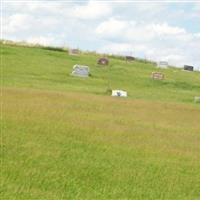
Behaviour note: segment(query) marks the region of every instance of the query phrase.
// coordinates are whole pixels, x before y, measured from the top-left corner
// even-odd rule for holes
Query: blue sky
[[[46,45],[65,46],[75,48],[77,47],[86,50],[94,50],[101,52],[132,55],[157,61],[161,60],[165,60],[172,64],[180,67],[186,64],[193,65],[200,68],[200,2],[184,2],[150,1],[146,2],[132,1],[18,1],[11,1],[7,0],[2,2],[1,8],[2,18],[2,38],[20,41],[24,41]]]

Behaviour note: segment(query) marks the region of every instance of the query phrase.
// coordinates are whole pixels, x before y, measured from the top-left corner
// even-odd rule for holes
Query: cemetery
[[[83,199],[94,200],[98,199],[163,200],[189,200],[198,199],[199,191],[200,160],[199,162],[200,148],[199,132],[200,128],[200,73],[187,73],[179,68],[158,69],[154,62],[142,62],[137,59],[127,64],[123,57],[105,55],[109,60],[109,65],[100,68],[97,64],[97,60],[101,58],[101,54],[87,53],[82,52],[79,56],[69,56],[66,50],[56,51],[52,48],[44,49],[40,47],[20,46],[1,43],[4,71],[2,79],[3,122],[3,141],[4,155],[1,180],[3,187],[1,192],[3,199],[27,200],[32,199],[36,200],[43,199],[48,200]]]
[[[0,0],[1,25],[0,52],[0,76],[1,80],[0,101],[0,164],[1,178],[0,191],[0,200],[200,200],[200,0],[13,0]]]

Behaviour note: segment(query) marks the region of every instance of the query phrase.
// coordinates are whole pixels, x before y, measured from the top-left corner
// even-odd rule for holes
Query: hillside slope
[[[151,64],[147,63],[137,62],[126,64],[123,60],[111,58],[109,68],[96,66],[97,56],[91,55],[69,56],[66,52],[50,51],[45,49],[2,45],[2,87],[1,100],[2,104],[1,143],[1,198],[8,200],[31,200],[42,199],[46,200],[85,199],[89,200],[98,199],[176,200],[200,199],[199,181],[200,177],[200,104],[193,103],[193,96],[199,95],[200,73],[194,72],[190,73],[175,69],[162,70],[166,75],[166,81],[152,81],[149,77],[152,71],[158,70]],[[92,77],[87,78],[70,77],[72,66],[77,63],[90,65]],[[108,87],[108,79],[113,89],[120,88],[128,91],[129,98],[118,98],[112,97],[106,91]]]
[[[96,63],[98,56],[92,55],[69,56],[66,52],[52,51],[39,48],[22,47],[14,46],[7,46],[3,45],[2,47],[3,81],[3,85],[13,87],[24,87],[68,91],[89,92],[89,93],[105,95],[109,84],[112,89],[123,89],[128,91],[128,96],[137,99],[150,99],[166,101],[191,102],[193,101],[193,97],[200,95],[200,72],[188,72],[173,68],[166,70],[156,69],[156,67],[149,63],[135,62],[126,64],[124,60],[114,59],[110,59],[110,63],[109,67],[102,67],[97,65]],[[92,76],[86,79],[74,77],[70,75],[74,64],[81,64],[90,66]],[[167,78],[163,81],[153,81],[150,77],[152,71],[160,71],[164,73]]]

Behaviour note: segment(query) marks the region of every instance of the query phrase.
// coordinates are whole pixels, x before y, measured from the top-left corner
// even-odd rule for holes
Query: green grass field
[[[96,64],[98,56],[93,54],[82,54],[78,56],[69,56],[67,52],[48,50],[48,49],[7,45],[1,44],[1,110],[2,115],[1,132],[1,200],[54,200],[79,199],[84,200],[107,199],[134,200],[200,200],[200,104],[193,103],[194,96],[200,96],[200,72],[186,72],[179,69],[172,68],[165,70],[157,69],[153,64],[136,61],[126,64],[124,60],[111,57],[109,67],[101,67]],[[89,66],[91,70],[91,78],[82,78],[70,76],[73,64],[84,64]],[[108,91],[108,84],[113,89],[123,89],[128,91],[128,98],[111,97]],[[162,71],[167,78],[163,81],[153,81],[150,77],[152,71]]]

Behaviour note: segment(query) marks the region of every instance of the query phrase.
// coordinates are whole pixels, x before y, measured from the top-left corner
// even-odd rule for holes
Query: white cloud
[[[96,33],[102,36],[103,37],[112,37],[114,38],[123,36],[124,32],[124,30],[125,32],[130,25],[131,29],[135,24],[135,22],[131,21],[131,22],[119,20],[112,18],[107,21],[102,22],[96,29]]]
[[[162,11],[166,8],[166,3],[162,2],[152,2],[148,1],[150,2],[139,2],[138,4],[138,2],[134,5],[136,6],[136,10],[138,10],[140,12],[150,12],[148,11],[152,12],[153,10],[153,13],[158,13]]]
[[[71,11],[72,16],[73,16],[80,19],[97,19],[111,14],[112,10],[112,9],[109,3],[96,1],[90,1],[86,4],[88,5],[78,5],[74,7]]]
[[[195,16],[200,17],[200,2],[196,2],[194,5],[193,12],[194,10]]]
[[[11,15],[7,18],[5,20],[3,24],[4,33],[5,35],[10,34],[18,34],[26,31],[28,32],[37,31],[35,30],[42,32],[46,31],[48,29],[49,31],[55,28],[54,27],[58,28],[57,27],[57,25],[60,25],[60,21],[52,17],[44,18],[40,18],[36,16],[35,17],[29,14],[14,14],[12,15]]]
[[[56,44],[55,43],[56,41],[54,37],[48,36],[43,37],[45,36],[39,36],[37,37],[30,37],[24,41],[26,41],[26,42],[34,44],[40,44],[45,46],[50,45]]]
[[[31,27],[31,23],[30,22],[34,19],[33,17],[26,14],[16,14],[9,16],[6,20],[4,25],[5,25],[4,27],[6,32],[12,32],[10,33],[14,32],[12,33],[19,31],[23,31],[29,29]]]
[[[100,52],[112,53],[120,55],[130,54],[132,53],[134,49],[133,45],[126,43],[111,43],[111,44],[103,46],[103,47],[99,49],[99,53]]]
[[[200,66],[199,54],[200,50],[200,28],[198,24],[200,13],[200,3],[175,3],[141,2],[121,1],[116,2],[96,1],[90,1],[73,1],[45,1],[9,2],[4,1],[3,6],[3,37],[6,39],[23,40],[34,43],[38,43],[46,45],[54,45],[64,44],[85,49],[96,50],[117,53],[115,52],[129,54],[132,52],[137,56],[145,56],[151,59],[159,60],[164,58],[173,64],[180,66],[184,63]]]
[[[156,33],[160,35],[174,35],[181,34],[186,32],[185,29],[182,28],[169,26],[167,23],[162,23],[164,24],[153,24],[150,26],[153,30]]]
[[[128,21],[110,18],[109,20],[105,21],[98,25],[96,29],[96,33],[101,37],[109,40],[111,39],[116,40],[117,37],[120,42],[120,40],[125,41],[149,41],[155,39],[159,39],[159,37],[168,36],[184,35],[186,33],[185,29],[178,27],[174,27],[167,24],[168,23],[156,24],[151,23],[149,24],[141,23],[137,23],[134,21]]]
[[[6,12],[17,12],[31,14],[37,14],[35,13],[42,15],[49,14],[47,15],[54,14],[54,15],[61,14],[61,11],[63,11],[63,8],[68,8],[72,7],[73,4],[69,2],[66,2],[65,7],[62,2],[50,1],[13,1],[9,2],[9,0],[6,4],[4,1],[3,6],[6,10]]]

